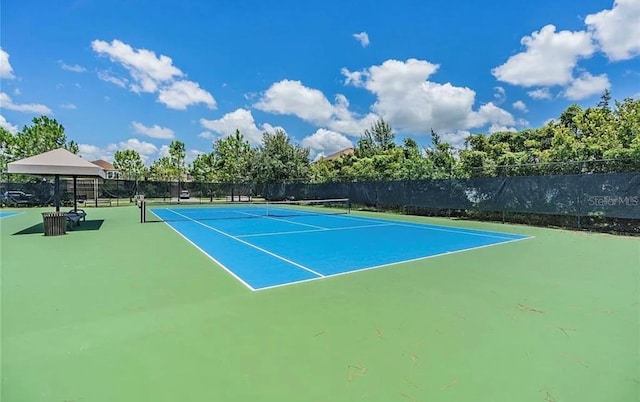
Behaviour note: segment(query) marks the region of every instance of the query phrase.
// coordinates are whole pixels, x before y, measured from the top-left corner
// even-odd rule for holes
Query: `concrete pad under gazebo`
[[[74,206],[74,211],[77,211],[77,177],[106,178],[105,171],[99,166],[87,161],[67,150],[63,148],[53,150],[30,157],[9,163],[7,164],[9,174],[23,174],[41,176],[55,176],[55,200],[56,212],[60,212],[60,177],[73,177]]]

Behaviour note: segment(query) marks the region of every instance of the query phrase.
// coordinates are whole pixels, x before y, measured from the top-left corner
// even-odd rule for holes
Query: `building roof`
[[[338,158],[345,155],[350,155],[354,153],[355,152],[354,148],[350,147],[339,151],[322,158],[322,159],[330,161]]]
[[[52,175],[69,176],[67,177],[79,176],[100,177],[105,178],[105,173],[102,168],[84,159],[63,148],[61,148],[9,163],[8,166],[8,173],[43,175],[47,176]]]
[[[117,170],[114,166],[114,165],[106,161],[100,159],[90,162],[102,168],[106,171],[113,171]]]

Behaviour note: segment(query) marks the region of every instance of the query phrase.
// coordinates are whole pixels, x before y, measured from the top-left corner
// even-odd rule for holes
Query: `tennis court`
[[[258,290],[325,278],[402,263],[523,240],[531,237],[517,234],[455,228],[437,225],[410,223],[389,219],[376,219],[349,215],[348,199],[267,203],[237,203],[213,205],[179,205],[147,207],[152,214],[169,225],[185,239],[221,266],[251,290]]]
[[[0,221],[1,331],[1,401],[167,401],[268,401],[471,402],[636,401],[638,394],[640,243],[637,238],[495,223],[353,211],[315,218],[300,216],[248,218],[206,219],[196,205],[165,206],[195,220],[164,211],[166,222],[140,224],[140,208],[132,207],[90,208],[86,223],[62,236],[43,236],[41,214],[52,208],[8,209],[19,214]],[[468,250],[471,241],[497,241],[495,246],[419,259],[324,280],[319,279],[253,292],[177,233],[173,226],[197,227],[207,235],[201,239],[225,238],[229,247],[239,243],[202,224],[313,267],[330,278],[334,271],[325,270],[334,246],[346,261],[352,253],[371,260],[367,267],[382,263],[369,254],[396,252],[398,261],[408,258],[404,250],[414,247],[417,255],[437,255],[436,244],[459,242],[460,250]],[[320,231],[290,222],[324,225],[368,226],[364,228]],[[528,238],[522,241],[461,234],[462,232]],[[245,245],[235,249],[238,260],[256,248]],[[277,245],[311,242],[300,251]],[[268,263],[249,264],[254,270],[267,269],[273,260]],[[211,254],[223,260],[224,247],[217,247]],[[349,264],[338,261],[334,265],[344,272]],[[265,236],[285,229],[292,234]],[[302,255],[322,247],[317,256]]]
[[[0,219],[6,218],[11,216],[19,214],[16,212],[14,212],[0,211]]]

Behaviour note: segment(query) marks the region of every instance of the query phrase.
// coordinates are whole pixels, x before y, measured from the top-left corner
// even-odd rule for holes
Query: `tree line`
[[[436,179],[507,175],[533,175],[640,170],[640,101],[629,98],[611,103],[610,93],[606,90],[597,105],[584,109],[577,105],[571,105],[556,119],[539,128],[471,135],[466,138],[463,150],[455,149],[432,130],[430,147],[421,149],[413,138],[406,138],[398,145],[393,128],[382,118],[363,132],[352,152],[331,160],[322,158],[314,162],[309,160],[310,150],[292,142],[289,136],[281,130],[263,133],[261,144],[253,148],[238,129],[230,136],[214,140],[210,152],[199,155],[187,165],[185,143],[174,140],[169,146],[168,154],[145,166],[139,153],[131,149],[115,151],[113,164],[119,170],[121,179],[132,180],[181,181],[186,180],[226,183],[315,182]],[[25,127],[15,135],[0,128],[0,169],[4,169],[7,162],[61,147],[78,153],[78,145],[73,141],[67,141],[63,127],[54,120],[43,116],[33,120],[33,125]]]

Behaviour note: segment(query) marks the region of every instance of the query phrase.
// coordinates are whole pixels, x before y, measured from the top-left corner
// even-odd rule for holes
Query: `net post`
[[[146,203],[144,199],[142,200],[140,200],[140,210],[141,208],[140,215],[140,223],[145,223],[146,219],[145,213],[146,207],[145,203]]]

